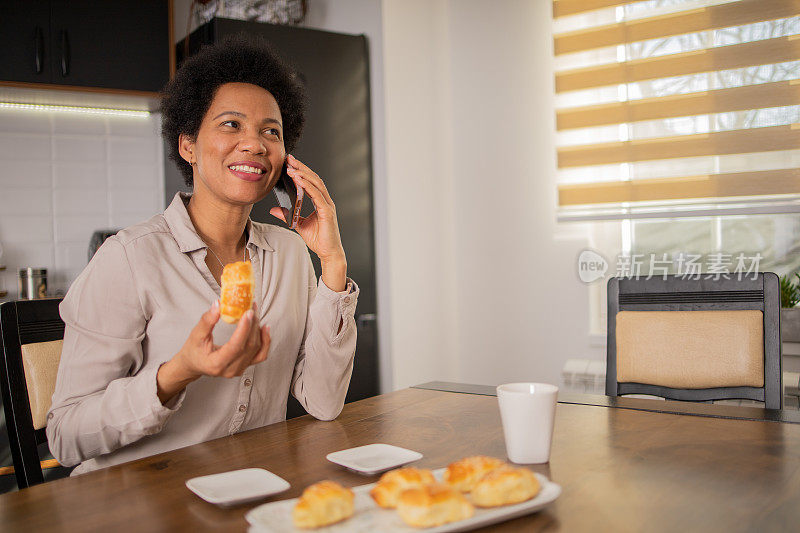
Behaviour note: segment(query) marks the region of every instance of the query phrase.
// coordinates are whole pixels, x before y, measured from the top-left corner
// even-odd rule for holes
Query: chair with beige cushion
[[[60,466],[54,460],[40,461],[38,446],[47,442],[45,430],[60,358],[64,327],[58,311],[60,299],[50,299],[17,301],[0,304],[0,341],[2,345],[2,357],[0,361],[0,387],[17,485],[21,489],[44,481],[42,467]]]
[[[731,399],[746,399],[764,402],[767,409],[782,409],[779,281],[777,275],[767,272],[741,277],[731,273],[730,278],[686,279],[676,276],[645,278],[611,278],[608,283],[608,329],[606,395],[644,394],[679,400],[700,401]]]

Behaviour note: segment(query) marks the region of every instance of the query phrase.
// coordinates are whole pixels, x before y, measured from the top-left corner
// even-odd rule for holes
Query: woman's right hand
[[[159,399],[164,404],[185,388],[188,384],[204,375],[230,378],[242,375],[246,368],[266,360],[271,341],[268,326],[259,327],[256,317],[256,305],[243,315],[230,339],[223,346],[214,345],[212,332],[220,317],[219,302],[215,301],[210,310],[205,313],[193,329],[181,350],[169,361],[159,368],[157,376],[157,390]]]

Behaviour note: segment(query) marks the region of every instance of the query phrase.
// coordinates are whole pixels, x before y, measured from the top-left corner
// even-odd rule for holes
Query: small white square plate
[[[285,491],[290,488],[290,484],[280,477],[264,469],[258,468],[250,468],[197,477],[187,480],[185,484],[190,490],[209,503],[226,506],[236,505],[242,503],[256,500]]]
[[[326,456],[328,460],[355,472],[367,475],[373,475],[420,459],[424,456],[418,452],[387,444],[377,443],[330,453]]]

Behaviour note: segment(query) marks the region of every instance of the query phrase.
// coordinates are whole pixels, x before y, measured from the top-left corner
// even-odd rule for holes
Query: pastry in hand
[[[478,481],[487,473],[495,469],[507,465],[504,461],[493,457],[483,456],[474,456],[464,458],[449,465],[444,474],[444,481],[454,488],[463,492],[470,492]]]
[[[238,322],[242,315],[252,307],[254,288],[254,280],[252,267],[250,261],[240,261],[225,265],[221,277],[221,287],[220,310],[222,320],[229,323]]]
[[[416,487],[435,482],[435,478],[430,470],[411,467],[407,467],[390,471],[385,473],[371,490],[370,495],[379,506],[386,508],[395,508],[400,494],[405,489]]]
[[[475,485],[471,493],[472,502],[479,507],[493,507],[518,503],[529,500],[538,494],[540,490],[540,484],[534,473],[525,468],[507,466],[490,471]]]
[[[343,487],[336,482],[325,480],[312,485],[306,488],[297,502],[293,510],[293,521],[295,526],[301,528],[316,528],[336,523],[346,519],[353,515],[354,509],[354,493],[350,489]]]
[[[466,499],[462,493],[442,483],[433,483],[405,490],[398,497],[397,510],[399,515],[409,526],[424,528],[436,526],[469,518],[474,514],[474,507]]]

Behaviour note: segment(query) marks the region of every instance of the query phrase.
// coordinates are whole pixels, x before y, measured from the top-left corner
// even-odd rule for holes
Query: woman
[[[303,94],[296,78],[264,44],[239,37],[202,50],[183,64],[162,94],[163,135],[193,194],[177,194],[165,212],[109,238],[71,287],[59,309],[67,327],[47,431],[51,451],[63,466],[81,463],[73,475],[284,420],[290,390],[312,416],[329,421],[341,411],[351,374],[357,336],[353,317],[359,288],[346,277],[346,260],[338,229],[335,207],[323,181],[309,167],[285,152],[294,148],[303,125]],[[297,232],[248,220],[253,204],[265,197],[279,179],[285,159],[289,175],[313,202],[316,211],[299,222]],[[219,322],[219,282],[224,263],[251,260],[256,282],[254,305],[235,326]],[[319,256],[323,270],[318,285],[307,247]],[[284,221],[284,213],[276,207],[270,213]]]

